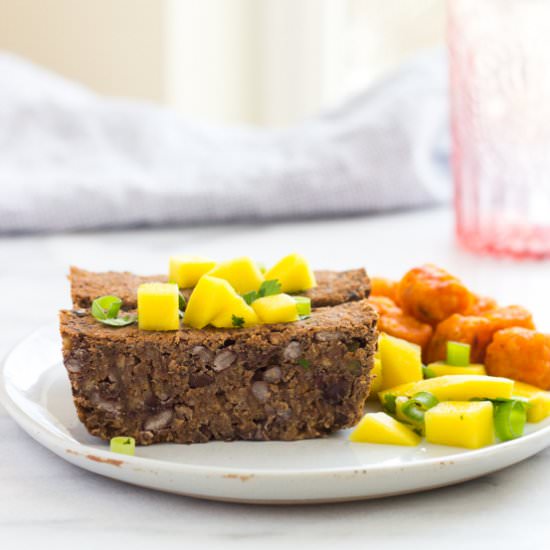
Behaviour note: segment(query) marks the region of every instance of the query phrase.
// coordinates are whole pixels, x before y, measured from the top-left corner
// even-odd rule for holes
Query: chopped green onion
[[[137,322],[137,315],[133,314],[126,314],[116,318],[100,320],[104,324],[115,327],[120,327],[127,326],[133,324]]]
[[[123,301],[117,296],[103,296],[94,300],[90,311],[95,319],[104,324],[117,327],[126,326],[135,323],[137,320],[137,315],[129,313],[120,316],[120,309]]]
[[[397,397],[395,395],[389,394],[384,397],[383,407],[387,412],[391,414],[395,414],[396,412],[396,401]]]
[[[418,392],[409,399],[401,408],[401,412],[409,419],[420,424],[424,422],[424,416],[426,411],[438,404],[437,398],[432,394],[428,392]]]
[[[123,300],[116,296],[107,296],[103,296],[98,298],[93,301],[91,311],[94,317],[99,320],[103,320],[117,317]]]
[[[422,367],[423,377],[425,379],[435,378],[436,376],[435,372],[430,368],[428,367],[423,365]]]
[[[498,438],[503,441],[511,440],[520,437],[523,433],[527,417],[527,408],[525,402],[518,400],[507,400],[506,402],[494,403],[495,410],[494,415],[494,419],[495,431]]]
[[[413,395],[411,399],[424,408],[425,411],[435,406],[439,403],[438,399],[432,394],[424,391],[425,392],[419,392]]]
[[[307,360],[303,358],[301,358],[296,362],[306,370],[310,368],[310,362]]]
[[[447,344],[447,351],[446,364],[453,366],[468,366],[470,363],[470,359],[471,345],[458,342],[448,341]]]
[[[425,411],[416,403],[412,400],[408,400],[401,408],[401,412],[409,419],[415,422],[420,423],[424,423],[424,417]]]
[[[311,315],[311,302],[310,298],[301,296],[294,296],[293,298],[296,303],[297,312],[300,317],[305,317]]]
[[[135,453],[135,439],[131,437],[122,437],[118,436],[120,437],[115,437],[110,440],[110,451],[116,453],[128,455],[133,456]]]

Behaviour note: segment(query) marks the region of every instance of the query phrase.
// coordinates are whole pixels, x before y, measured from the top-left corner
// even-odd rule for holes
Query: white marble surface
[[[206,502],[140,489],[93,475],[66,463],[35,443],[0,409],[0,548],[8,550],[19,548],[190,548],[229,549],[301,547],[318,549],[356,545],[384,548],[507,549],[522,547],[549,548],[550,533],[547,506],[550,489],[550,449],[514,467],[466,484],[421,494],[368,502],[306,507],[260,507]],[[69,304],[65,275],[71,263],[92,269],[127,269],[150,273],[164,271],[167,257],[172,252],[198,252],[221,258],[246,253],[268,263],[293,249],[304,252],[317,267],[345,268],[365,264],[371,273],[399,276],[406,268],[420,262],[435,261],[462,276],[471,286],[509,303],[518,302],[532,309],[540,326],[550,330],[549,302],[550,264],[480,259],[459,250],[453,243],[450,214],[444,210],[378,217],[272,225],[219,227],[7,238],[0,239],[0,293],[2,308],[0,319],[0,355],[4,356],[12,345],[39,325],[55,320],[57,309]]]

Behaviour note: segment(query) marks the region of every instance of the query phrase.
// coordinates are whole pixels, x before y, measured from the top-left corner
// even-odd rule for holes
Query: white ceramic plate
[[[173,493],[218,500],[275,504],[342,501],[380,497],[431,489],[472,479],[516,463],[539,452],[550,444],[550,419],[535,425],[528,425],[525,437],[475,451],[425,444],[415,448],[351,443],[347,441],[348,430],[325,439],[296,442],[214,442],[206,444],[186,445],[167,444],[136,448],[136,456],[131,457],[110,453],[107,444],[89,435],[79,421],[73,406],[68,379],[61,363],[60,342],[57,327],[49,326],[38,331],[19,344],[7,357],[0,375],[0,399],[18,424],[39,442],[64,459],[87,470],[129,483]]]

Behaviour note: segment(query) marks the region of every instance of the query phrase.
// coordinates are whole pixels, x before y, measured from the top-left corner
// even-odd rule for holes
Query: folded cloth
[[[148,103],[104,97],[11,55],[0,55],[0,234],[130,226],[286,219],[346,215],[431,205],[447,201],[450,194],[448,162],[447,84],[444,55],[439,52],[416,59],[402,68],[395,75],[335,109],[284,130],[213,126],[180,119],[174,112]]]

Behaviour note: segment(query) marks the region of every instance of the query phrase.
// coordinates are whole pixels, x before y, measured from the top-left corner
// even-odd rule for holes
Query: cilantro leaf
[[[178,305],[179,313],[179,318],[183,320],[185,310],[186,308],[186,300],[184,296],[181,292],[178,293],[179,307]]]
[[[251,291],[241,296],[249,306],[256,300],[268,296],[279,294],[281,293],[281,286],[280,282],[276,279],[262,282],[258,290],[259,291]]]
[[[186,300],[184,296],[180,291],[178,296],[179,302],[179,310],[181,311],[185,311],[186,307]]]
[[[258,298],[279,294],[281,293],[282,284],[276,279],[272,280],[263,281],[258,291]]]
[[[242,295],[242,297],[248,305],[251,305],[253,301],[257,299],[257,291],[252,291]]]
[[[243,317],[239,317],[233,314],[232,317],[232,325],[237,328],[243,328],[245,323],[245,321]]]

